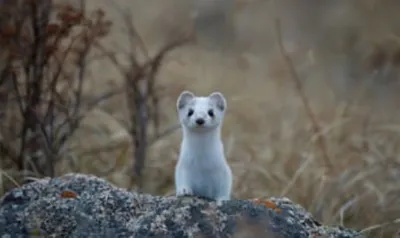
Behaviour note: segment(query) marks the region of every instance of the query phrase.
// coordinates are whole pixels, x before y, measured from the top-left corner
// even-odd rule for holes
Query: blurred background
[[[47,36],[61,32],[67,19],[78,26],[62,35],[67,43],[73,33],[90,29],[92,37],[84,36],[81,44],[88,45],[88,38],[94,42],[91,47],[78,47],[70,62],[60,64],[69,74],[58,81],[60,85],[69,85],[77,77],[81,95],[77,101],[76,87],[55,86],[53,91],[70,92],[59,103],[65,108],[85,104],[77,121],[61,127],[63,143],[54,144],[50,140],[59,138],[50,129],[49,119],[42,113],[43,105],[38,102],[34,110],[22,110],[20,104],[28,107],[34,98],[32,93],[14,103],[10,98],[17,95],[14,81],[26,91],[34,87],[41,60],[28,63],[29,53],[21,54],[17,61],[2,53],[2,72],[16,64],[13,75],[2,80],[3,101],[1,119],[0,195],[11,188],[37,178],[73,172],[88,173],[103,177],[118,186],[158,195],[174,194],[173,172],[178,156],[181,137],[175,105],[176,99],[182,90],[190,90],[199,95],[207,95],[215,91],[221,91],[227,99],[228,107],[223,129],[223,137],[227,158],[234,175],[234,198],[243,199],[277,196],[285,196],[304,207],[323,223],[340,225],[361,230],[371,237],[392,237],[400,228],[400,123],[399,102],[400,28],[400,2],[395,0],[332,1],[322,0],[153,0],[107,0],[65,1],[58,0],[51,3],[65,15],[53,14],[58,25],[52,25],[52,14],[48,19]],[[17,24],[18,20],[3,19],[2,37],[18,36],[23,38],[23,34],[10,28],[10,23],[27,29],[29,39],[36,39],[32,18],[27,26]],[[40,48],[40,39],[14,44],[16,37],[2,44],[2,52],[11,52],[16,48],[25,53]],[[65,125],[59,121],[71,121],[71,111],[52,108],[52,125]],[[46,80],[55,79],[54,59],[44,71]],[[60,44],[54,52],[58,55],[66,51],[66,43]],[[97,27],[96,20],[74,21],[83,18],[107,19]],[[18,0],[19,5],[13,11],[23,12],[22,0]],[[42,15],[48,7],[35,7]],[[29,133],[24,140],[18,131]],[[48,111],[50,103],[43,101]]]

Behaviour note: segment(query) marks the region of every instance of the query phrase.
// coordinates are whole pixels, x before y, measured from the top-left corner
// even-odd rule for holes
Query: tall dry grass
[[[392,237],[400,228],[400,159],[398,155],[400,151],[398,100],[398,77],[400,21],[396,12],[400,4],[395,0],[341,1],[322,1],[308,0],[301,3],[291,0],[276,1],[246,0],[199,1],[167,0],[118,0],[117,4],[132,11],[133,22],[150,56],[155,54],[173,36],[192,31],[196,36],[197,42],[175,50],[164,60],[158,75],[161,115],[160,130],[168,130],[176,125],[175,101],[182,89],[189,89],[200,95],[219,90],[227,96],[228,110],[223,130],[223,135],[227,156],[234,173],[234,197],[242,199],[273,196],[286,196],[303,206],[322,222],[328,224],[338,224],[361,230],[370,237]],[[98,174],[123,187],[133,187],[136,182],[131,180],[133,148],[129,131],[129,113],[126,98],[118,94],[88,113],[69,144],[76,156],[73,169],[65,159],[56,165],[56,174],[74,171]],[[173,169],[176,162],[181,137],[178,129],[150,145],[144,171],[144,191],[155,194],[173,193]],[[126,27],[119,11],[106,1],[86,0],[88,11],[98,7],[105,7],[114,24],[110,34],[104,39],[105,45],[124,61],[130,45]],[[91,63],[85,90],[87,96],[122,86],[124,79],[108,60],[100,59]],[[279,47],[275,26],[276,18],[281,20],[282,44],[290,61],[285,60]],[[9,182],[7,175],[3,173],[2,182]],[[301,85],[300,90],[296,83],[296,79]]]

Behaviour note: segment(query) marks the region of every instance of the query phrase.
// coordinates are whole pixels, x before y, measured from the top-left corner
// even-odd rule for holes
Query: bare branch
[[[277,41],[279,48],[281,54],[291,74],[291,78],[295,84],[296,89],[300,97],[305,109],[307,115],[311,122],[314,134],[318,135],[317,142],[321,151],[326,167],[331,170],[333,169],[332,163],[327,150],[327,147],[325,138],[321,132],[321,128],[318,122],[317,118],[312,110],[306,95],[305,95],[302,83],[295,69],[291,60],[284,47],[281,32],[281,28],[279,19],[276,19],[275,25]]]

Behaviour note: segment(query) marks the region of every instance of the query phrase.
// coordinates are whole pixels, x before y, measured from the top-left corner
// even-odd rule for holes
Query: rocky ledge
[[[299,205],[292,203],[288,198],[271,198],[267,200],[235,200],[227,201],[219,206],[214,202],[192,197],[177,198],[173,196],[167,197],[154,196],[127,191],[117,187],[98,177],[80,174],[69,174],[56,178],[39,180],[11,190],[0,199],[0,238],[27,237],[94,237],[98,238],[107,237],[204,237],[257,237],[280,238],[325,237],[364,237],[355,231],[340,227],[331,227],[322,225],[313,219],[311,215]]]

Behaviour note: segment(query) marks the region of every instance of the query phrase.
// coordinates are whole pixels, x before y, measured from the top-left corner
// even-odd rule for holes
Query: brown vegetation
[[[180,134],[176,126],[175,99],[184,88],[205,95],[217,89],[227,96],[228,110],[223,130],[226,151],[235,176],[234,197],[244,199],[278,196],[285,196],[302,205],[325,224],[339,224],[363,230],[372,237],[392,237],[400,226],[400,152],[398,90],[400,44],[399,3],[393,0],[347,1],[324,1],[306,0],[304,4],[289,0],[278,1],[246,0],[221,0],[219,5],[194,4],[202,1],[166,0],[119,0],[112,4],[108,1],[87,0],[82,6],[61,5],[50,12],[55,16],[39,27],[48,40],[35,38],[35,23],[27,12],[35,1],[18,8],[19,14],[1,14],[1,121],[1,192],[22,182],[21,175],[31,177],[59,175],[71,171],[90,173],[105,177],[119,186],[132,188],[139,184],[143,191],[155,194],[173,193],[173,171],[179,147]],[[143,88],[153,90],[147,101],[144,114],[140,114],[143,97],[135,98]],[[187,33],[194,33],[196,41],[182,45]],[[142,183],[133,177],[144,166]],[[148,159],[134,167],[133,156]],[[50,163],[39,162],[37,148]],[[281,42],[275,23],[277,18],[280,22]],[[34,84],[43,82],[39,96]],[[73,36],[78,36],[77,43],[70,44]],[[46,128],[61,127],[57,132]],[[50,135],[58,140],[44,140]],[[60,65],[63,70],[56,78]],[[148,145],[142,143],[145,135]],[[28,132],[20,135],[21,128]],[[65,53],[69,44],[72,50]],[[142,85],[131,82],[147,82]],[[85,11],[79,10],[85,4]]]

